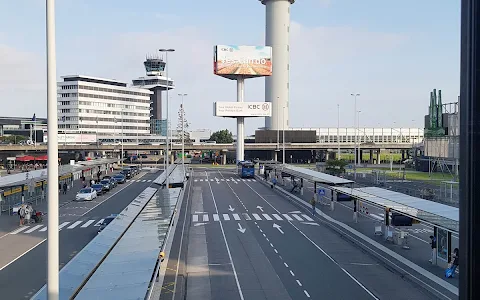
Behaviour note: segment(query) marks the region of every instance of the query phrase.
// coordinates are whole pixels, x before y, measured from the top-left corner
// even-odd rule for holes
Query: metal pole
[[[354,97],[354,132],[355,130],[354,137],[354,179],[356,179],[357,175],[357,169],[356,171],[357,163],[357,131],[356,124],[357,106],[357,96],[359,96],[361,95],[357,93],[353,93],[350,95]]]
[[[279,123],[279,115],[280,115],[278,111],[280,106],[278,104],[277,106],[277,151],[279,150],[280,146],[279,140],[280,136],[279,131],[280,130]],[[279,97],[277,97],[277,105],[279,102]],[[277,158],[278,160],[278,157]]]
[[[339,160],[341,159],[340,142],[340,138],[339,140],[340,134],[339,135],[340,115],[340,106],[341,105],[337,104],[337,137],[338,150],[336,151],[338,152],[337,155],[338,156],[337,159]]]
[[[362,156],[360,146],[361,148],[361,136],[359,136],[358,141],[357,147],[358,155],[358,164],[360,165],[362,162]],[[360,135],[360,133],[359,127],[360,123],[359,120],[361,111],[358,111],[357,122],[357,128]]]
[[[55,9],[55,0],[46,0],[46,20],[47,42],[47,105],[48,131],[48,145],[47,151],[48,159],[47,178],[50,188],[48,188],[48,209],[49,215],[48,219],[47,246],[48,251],[47,266],[47,290],[48,300],[59,300],[59,228],[59,194],[57,190],[58,186],[58,129],[57,95],[56,72]]]
[[[284,165],[285,163],[285,124],[284,120],[285,114],[285,108],[287,107],[283,106],[282,122],[283,126],[282,135],[284,136],[282,137],[283,143],[283,153],[282,157],[283,161],[282,161]]]
[[[237,163],[244,160],[244,117],[237,117],[237,147],[236,151]],[[246,80],[242,77],[240,76],[238,77],[237,78],[237,102],[244,102],[244,80]]]
[[[124,112],[122,108],[121,113],[121,158],[122,168],[124,164],[124,150],[123,146],[124,136],[124,127],[123,120],[124,122],[123,114]]]
[[[166,108],[167,119],[166,124],[167,129],[166,134],[166,159],[165,166],[166,178],[165,180],[166,188],[169,189],[169,176],[168,172],[169,162],[169,81],[168,72],[169,68],[168,61],[168,51],[165,51],[166,57],[166,70],[167,84],[166,95],[167,99]]]

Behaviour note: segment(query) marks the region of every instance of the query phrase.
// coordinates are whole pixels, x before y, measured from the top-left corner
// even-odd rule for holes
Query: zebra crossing
[[[59,230],[66,229],[64,230],[69,230],[77,228],[87,228],[91,226],[98,227],[105,220],[103,219],[98,220],[94,219],[88,220],[82,220],[70,222],[64,222],[59,225]],[[36,224],[32,224],[30,225],[26,225],[21,227],[9,233],[12,235],[21,234],[28,234],[36,232],[47,232],[47,226],[43,224],[34,225]]]
[[[125,181],[128,182],[132,182],[132,183],[136,182],[140,183],[141,181],[141,183],[152,182],[152,180],[140,179],[129,179]]]
[[[194,179],[194,182],[214,182],[218,181],[225,182],[241,182],[239,181],[248,182],[256,182],[256,179],[244,179],[246,178],[238,179],[232,178],[228,179],[220,178],[222,179],[214,178],[216,179],[210,178],[206,178],[204,179]]]
[[[255,213],[225,213],[223,214],[192,214],[192,222],[194,223],[214,221],[243,221],[241,220],[250,221],[289,221],[310,222],[314,222],[313,218],[306,214],[293,214],[289,213],[279,214]]]

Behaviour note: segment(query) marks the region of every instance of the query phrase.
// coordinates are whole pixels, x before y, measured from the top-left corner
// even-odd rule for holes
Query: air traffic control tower
[[[151,96],[150,100],[151,114],[150,118],[151,122],[151,134],[161,134],[166,133],[166,127],[165,120],[168,117],[162,118],[162,91],[170,90],[175,88],[174,81],[170,78],[166,78],[165,71],[166,64],[161,56],[148,56],[144,62],[146,72],[146,76],[137,78],[133,80],[133,86],[148,89],[154,92]]]
[[[265,125],[266,129],[275,130],[289,129],[289,58],[290,54],[289,49],[290,11],[291,4],[295,3],[295,0],[258,0],[266,6],[266,33],[265,46],[272,46],[273,68],[273,75],[265,78],[265,102],[272,102],[272,117],[265,117]]]

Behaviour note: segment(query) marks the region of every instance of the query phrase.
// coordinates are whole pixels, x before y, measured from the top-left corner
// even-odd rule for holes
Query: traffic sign
[[[324,189],[320,189],[319,188],[318,193],[320,196],[324,196],[325,194],[325,190]]]

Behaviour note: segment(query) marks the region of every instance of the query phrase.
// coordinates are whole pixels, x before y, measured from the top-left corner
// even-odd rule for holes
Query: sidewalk
[[[4,235],[20,226],[20,222],[18,214],[10,215],[6,214],[2,214],[0,217],[0,236]],[[67,193],[63,195],[63,190],[59,195],[59,208],[73,201],[77,192],[82,188],[82,183],[80,179],[74,181],[73,188],[70,183]],[[32,203],[33,208],[40,212],[47,213],[48,207],[48,201],[44,200],[35,205],[35,202]],[[86,183],[92,177],[86,176]],[[25,202],[29,201],[25,198]],[[44,197],[47,197],[46,193]]]
[[[336,203],[334,211],[331,212],[330,205],[317,205],[317,210],[324,214],[326,218],[330,218],[343,224],[348,227],[353,231],[365,236],[372,241],[371,246],[375,247],[382,252],[395,259],[395,258],[380,248],[384,247],[395,254],[404,258],[405,262],[399,261],[432,282],[436,282],[445,288],[450,285],[450,289],[458,288],[456,294],[458,295],[459,278],[457,273],[455,278],[445,279],[445,270],[439,266],[433,265],[429,262],[431,250],[429,245],[413,238],[408,241],[410,248],[409,250],[404,249],[400,246],[387,241],[383,236],[375,236],[374,231],[375,221],[359,214],[358,223],[353,222],[353,213],[349,210]],[[279,192],[290,195],[294,198],[302,199],[306,207],[310,207],[308,203],[314,194],[305,188],[303,196],[298,193],[290,193],[292,186],[289,179],[285,178],[285,187],[280,179],[278,186]],[[412,268],[407,264],[410,262],[417,266],[417,268]],[[265,182],[264,178],[256,177],[260,181]],[[422,269],[420,273],[417,269]],[[426,274],[429,271],[430,275]]]

